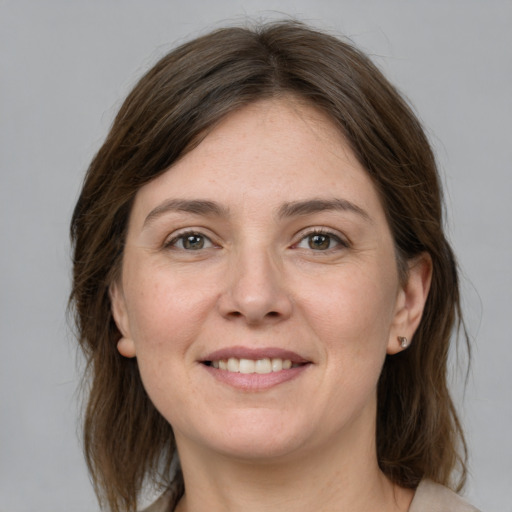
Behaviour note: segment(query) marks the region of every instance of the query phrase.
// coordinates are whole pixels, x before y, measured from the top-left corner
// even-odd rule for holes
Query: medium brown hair
[[[99,499],[113,510],[135,511],[138,493],[145,481],[165,480],[175,448],[172,428],[153,406],[143,387],[135,360],[121,357],[115,348],[120,335],[111,314],[108,288],[120,271],[128,219],[135,194],[144,185],[167,170],[227,114],[256,100],[291,94],[321,109],[335,123],[372,179],[380,196],[395,242],[398,266],[403,278],[407,262],[425,251],[432,258],[433,278],[423,317],[409,349],[386,359],[378,387],[377,454],[380,467],[391,480],[404,487],[415,488],[423,477],[458,488],[464,483],[466,450],[463,433],[447,387],[447,358],[452,330],[461,323],[457,269],[452,250],[444,235],[441,190],[433,153],[421,126],[407,104],[367,57],[348,43],[295,22],[286,21],[250,28],[225,28],[188,42],[162,58],[138,83],[123,104],[104,143],[90,165],[72,218],[71,233],[74,249],[71,303],[74,307],[79,341],[87,359],[88,401],[84,421],[84,442],[86,458]],[[455,466],[459,467],[459,481],[450,481]]]

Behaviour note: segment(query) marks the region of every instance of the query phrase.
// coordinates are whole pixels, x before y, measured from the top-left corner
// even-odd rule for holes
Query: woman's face
[[[396,336],[411,337],[417,324],[427,287],[424,271],[404,284],[399,282],[393,242],[376,189],[337,129],[319,111],[290,99],[259,101],[228,116],[194,149],[169,170],[145,186],[137,194],[130,219],[120,281],[112,286],[113,312],[123,336],[118,346],[120,353],[137,359],[144,385],[153,403],[173,427],[180,450],[195,449],[251,459],[292,456],[338,443],[353,447],[357,438],[373,444],[377,383],[385,355],[401,350]]]

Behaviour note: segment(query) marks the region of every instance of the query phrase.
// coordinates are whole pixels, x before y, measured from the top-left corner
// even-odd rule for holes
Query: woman
[[[140,491],[147,482],[169,488],[149,510],[191,512],[204,510],[385,511],[475,510],[447,488],[460,489],[466,477],[464,436],[446,385],[446,366],[450,335],[461,322],[456,262],[443,232],[441,192],[434,159],[423,130],[407,105],[366,56],[348,44],[297,23],[285,22],[252,29],[225,28],[186,44],[167,55],[143,77],[125,101],[102,148],[92,162],[73,216],[74,280],[72,295],[80,342],[86,354],[91,385],[84,427],[86,457],[100,501],[115,511],[135,511]]]

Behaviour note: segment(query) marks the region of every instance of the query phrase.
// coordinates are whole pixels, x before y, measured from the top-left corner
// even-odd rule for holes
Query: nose
[[[292,310],[292,301],[284,285],[284,278],[283,271],[267,251],[253,248],[247,250],[235,257],[230,263],[226,278],[227,285],[219,299],[218,303],[220,314],[229,319],[242,318],[248,325],[254,325],[279,322],[290,317]]]

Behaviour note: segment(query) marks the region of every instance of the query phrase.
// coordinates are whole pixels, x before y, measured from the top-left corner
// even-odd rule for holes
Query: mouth
[[[204,361],[203,364],[218,369],[233,373],[252,374],[267,374],[299,367],[308,363],[302,363],[294,362],[290,359],[272,358],[267,357],[258,359],[254,359],[231,357],[227,359],[220,359],[209,361]]]
[[[219,381],[234,387],[253,391],[267,389],[295,378],[302,374],[307,367],[311,366],[312,362],[291,351],[275,348],[263,348],[255,349],[244,347],[231,347],[213,352],[200,361],[201,365],[214,377]]]

